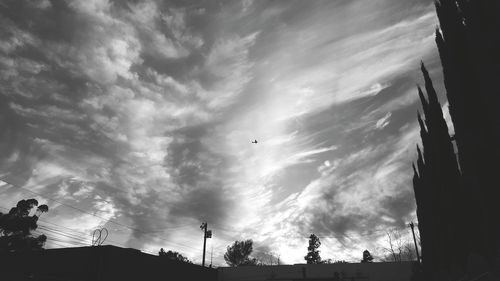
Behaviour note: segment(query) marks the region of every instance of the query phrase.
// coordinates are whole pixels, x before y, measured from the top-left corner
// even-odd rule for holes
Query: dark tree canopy
[[[307,261],[307,264],[318,264],[322,263],[318,248],[320,247],[321,243],[319,239],[315,234],[311,234],[309,238],[309,242],[308,251],[307,255],[303,258]]]
[[[159,254],[159,256],[170,260],[181,261],[181,262],[192,263],[188,258],[177,252],[168,250],[170,251],[165,252],[163,248],[161,248]]]
[[[225,255],[224,253],[224,258],[226,262],[229,266],[234,266],[257,265],[258,263],[257,259],[249,257],[253,250],[253,241],[251,239],[244,241],[235,241],[232,246],[228,246]]]
[[[368,263],[373,261],[373,257],[372,256],[368,250],[364,250],[366,251],[363,251],[363,259],[360,261],[363,263]]]
[[[39,216],[43,213],[48,211],[48,205],[38,205],[38,201],[34,199],[28,199],[26,200],[21,200],[6,214],[0,212],[0,252],[13,251],[42,249],[42,248],[47,238],[45,235],[33,236],[30,231],[37,230],[37,223]],[[35,213],[34,215],[30,216],[31,210],[36,206],[38,206]]]

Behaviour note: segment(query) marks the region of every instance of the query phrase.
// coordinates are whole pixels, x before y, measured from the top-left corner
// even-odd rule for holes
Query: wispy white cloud
[[[207,72],[213,75],[217,78],[216,83],[207,89],[199,88],[197,92],[200,98],[207,101],[207,106],[211,109],[215,110],[227,106],[233,102],[237,96],[241,93],[245,86],[253,77],[253,74],[249,71],[253,64],[248,57],[249,49],[255,42],[259,32],[256,32],[241,38],[239,36],[231,38],[223,38],[216,41],[207,56],[204,67],[201,71]]]
[[[385,116],[378,120],[377,121],[375,125],[375,128],[380,129],[382,129],[389,124],[389,121],[388,121],[392,114],[390,113],[392,112],[388,112]]]

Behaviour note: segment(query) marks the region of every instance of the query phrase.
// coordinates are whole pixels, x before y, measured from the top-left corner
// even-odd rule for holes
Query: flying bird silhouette
[[[251,142],[255,144],[258,143],[257,140],[253,140],[255,141],[253,141]]]

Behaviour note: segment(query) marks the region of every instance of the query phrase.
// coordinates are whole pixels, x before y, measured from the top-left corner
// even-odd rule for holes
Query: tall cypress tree
[[[497,114],[497,109],[500,104],[500,91],[496,85],[500,72],[500,25],[499,19],[500,5],[498,1],[485,0],[481,1],[459,1],[443,0],[436,3],[436,8],[442,30],[436,32],[436,41],[442,62],[445,86],[450,107],[450,113],[455,129],[455,137],[459,153],[459,159],[465,187],[472,206],[470,215],[474,218],[471,222],[477,230],[473,251],[483,255],[493,265],[495,258],[499,256],[500,216],[495,202],[499,192],[496,174],[499,168],[498,159],[500,155],[500,119]]]
[[[424,148],[423,153],[418,148],[418,171],[414,170],[415,193],[423,196],[417,196],[417,208],[420,222],[424,222],[423,226],[419,222],[419,227],[423,236],[423,261],[427,268],[451,270],[452,268],[463,267],[465,259],[462,246],[459,251],[456,246],[459,242],[463,247],[463,232],[455,233],[455,229],[462,218],[461,214],[465,203],[460,178],[460,173],[449,133],[437,95],[428,72],[422,63],[421,68],[425,82],[427,99],[419,86],[418,93],[422,104],[425,120],[418,114],[418,119],[421,130],[422,143]]]
[[[500,1],[490,0],[475,1],[465,0],[440,0],[435,3],[437,13],[440,23],[440,29],[436,30],[436,41],[442,65],[447,99],[449,103],[449,110],[455,131],[454,139],[458,152],[458,164],[455,157],[453,148],[440,105],[427,70],[422,66],[428,100],[419,87],[418,92],[422,105],[425,121],[418,115],[423,148],[423,153],[418,146],[417,166],[413,165],[414,176],[413,180],[422,244],[422,258],[425,272],[434,276],[442,270],[462,274],[459,269],[464,269],[467,258],[472,254],[479,254],[487,260],[492,269],[499,266],[500,254],[500,215],[495,204],[499,194],[496,174],[500,167],[498,160],[500,156],[500,119],[497,115],[497,109],[500,105],[500,90],[496,84],[500,73]]]

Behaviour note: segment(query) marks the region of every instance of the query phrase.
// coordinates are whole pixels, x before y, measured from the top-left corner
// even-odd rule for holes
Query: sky
[[[207,263],[223,266],[226,247],[238,240],[253,239],[255,256],[278,255],[282,264],[304,263],[310,233],[318,235],[322,243],[319,249],[323,259],[359,261],[365,248],[377,259],[383,257],[387,230],[398,229],[409,236],[408,222],[416,221],[411,164],[415,159],[419,133],[416,115],[419,107],[416,85],[424,83],[418,68],[423,60],[435,82],[446,117],[449,121],[434,33],[438,25],[432,0],[235,1],[117,1],[105,0],[69,1],[0,0],[0,168],[0,211],[4,212],[22,199],[35,198],[50,209],[41,218],[37,232],[48,235],[46,248],[91,245],[93,231],[104,227],[110,232],[105,243],[156,254],[161,249],[177,251],[197,263],[201,263],[203,243],[202,222],[207,222],[214,235],[207,242]]]

